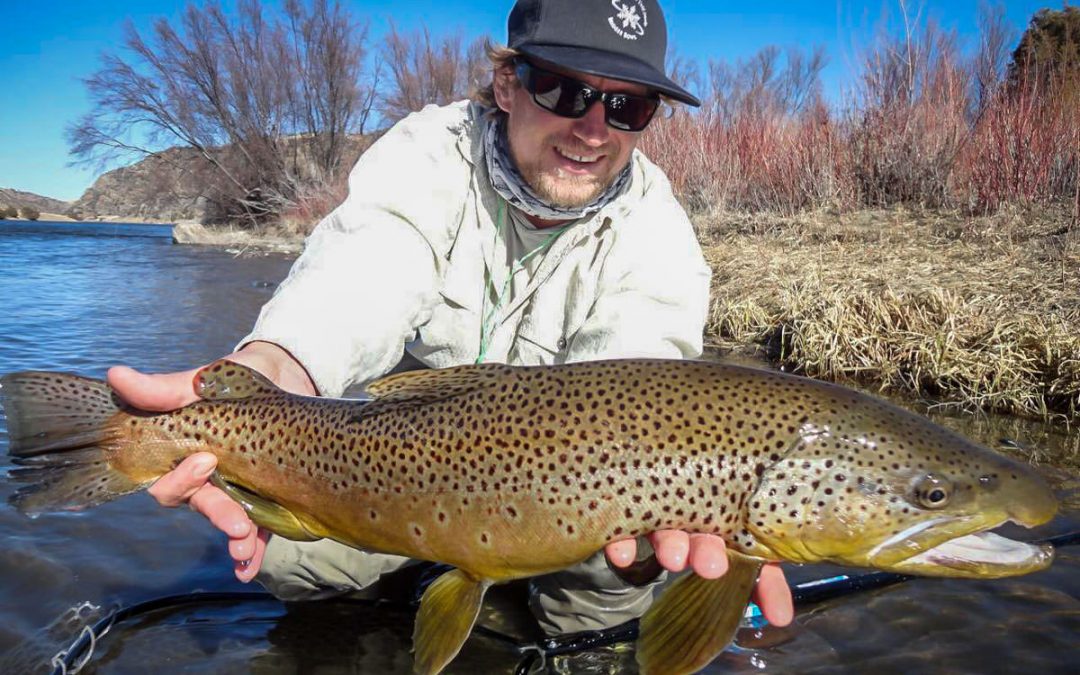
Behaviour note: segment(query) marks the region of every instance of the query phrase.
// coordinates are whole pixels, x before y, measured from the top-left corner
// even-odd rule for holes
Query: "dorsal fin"
[[[458,395],[492,386],[502,377],[512,371],[512,367],[501,364],[479,364],[437,369],[412,371],[381,378],[369,384],[366,389],[371,396],[379,402],[405,402],[426,403],[453,397]]]
[[[200,370],[195,377],[194,384],[196,392],[205,400],[233,400],[259,396],[268,396],[282,393],[282,391],[267,378],[253,369],[237,363],[225,360],[218,360]]]

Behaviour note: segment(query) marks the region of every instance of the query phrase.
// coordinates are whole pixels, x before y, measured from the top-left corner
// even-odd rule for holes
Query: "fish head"
[[[1017,542],[987,531],[1009,521],[1031,528],[1049,521],[1057,511],[1057,501],[1043,478],[1030,466],[1005,457],[899,407],[855,393],[831,393],[836,397],[851,399],[830,409],[845,413],[823,417],[819,422],[806,419],[784,456],[763,471],[754,496],[748,502],[747,527],[759,544],[780,559],[796,562],[827,562],[916,575],[982,578],[1013,576],[1043,569],[1052,562],[1053,548]]]

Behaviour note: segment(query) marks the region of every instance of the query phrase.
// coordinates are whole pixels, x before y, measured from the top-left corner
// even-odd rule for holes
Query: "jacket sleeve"
[[[651,357],[662,358],[699,358],[702,352],[704,327],[708,308],[711,274],[687,215],[671,194],[666,179],[660,176],[650,199],[644,201],[630,219],[623,223],[603,265],[596,297],[582,325],[569,344],[568,360],[575,361],[611,358]]]
[[[362,551],[328,539],[311,542],[297,542],[274,536],[269,539],[261,567],[255,579],[277,598],[287,601],[308,601],[353,594],[368,588],[377,582],[382,575],[415,563],[416,561],[400,556]]]
[[[270,341],[290,351],[308,371],[321,394],[338,397],[350,384],[369,380],[390,370],[401,358],[405,343],[414,338],[416,328],[427,320],[437,295],[440,251],[448,245],[449,232],[460,220],[470,177],[458,150],[452,123],[461,119],[463,113],[446,108],[432,108],[408,117],[393,128],[362,155],[349,176],[349,197],[316,227],[291,271],[261,312],[253,330],[240,344],[255,340]]]

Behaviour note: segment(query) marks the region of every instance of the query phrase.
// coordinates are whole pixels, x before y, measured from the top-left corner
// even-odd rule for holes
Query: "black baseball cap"
[[[642,84],[692,106],[701,106],[698,99],[666,76],[665,62],[667,39],[666,23],[659,4],[654,0],[517,0],[508,18],[508,46],[527,56],[582,73]]]

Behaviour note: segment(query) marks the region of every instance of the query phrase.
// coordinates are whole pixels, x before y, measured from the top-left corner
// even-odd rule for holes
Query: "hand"
[[[213,525],[227,535],[229,552],[234,561],[234,572],[239,580],[246,583],[253,579],[261,566],[269,534],[253,524],[242,507],[223,492],[207,482],[218,461],[212,453],[196,453],[186,458],[173,470],[163,476],[150,487],[149,492],[162,506],[173,507],[186,503],[194,510],[208,518]],[[145,410],[162,412],[177,409],[198,400],[193,381],[199,369],[163,374],[147,375],[123,365],[108,370],[107,381],[120,397],[133,406]],[[287,391],[311,395],[317,393],[314,385],[299,363],[285,350],[271,343],[253,342],[224,358],[256,369]]]
[[[728,562],[724,540],[714,535],[696,533],[692,534],[677,530],[661,530],[648,535],[660,566],[672,572],[680,572],[688,566],[698,575],[709,579],[721,577],[727,571]],[[769,563],[762,567],[752,598],[771,625],[786,626],[792,621],[794,610],[790,589],[779,564]],[[631,538],[609,543],[604,549],[611,565],[621,568],[631,565],[636,557],[636,540]]]

